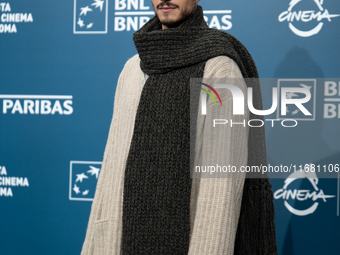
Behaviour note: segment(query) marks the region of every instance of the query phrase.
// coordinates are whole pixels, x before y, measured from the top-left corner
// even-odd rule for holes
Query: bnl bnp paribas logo
[[[103,34],[107,33],[108,25],[108,0],[74,0],[74,17],[73,32],[76,34]]]
[[[73,112],[73,95],[24,95],[4,94],[0,94],[0,102],[2,101],[1,107],[2,105],[2,114],[9,115],[13,114],[34,115],[71,115]]]
[[[108,33],[108,0],[74,0],[74,13],[73,30],[74,34],[104,34]],[[115,32],[136,31],[142,27],[147,21],[155,15],[152,5],[151,0],[116,0],[114,3],[114,20],[113,24]],[[230,30],[232,27],[232,10],[206,10],[204,13],[204,18],[209,27],[222,30]]]
[[[326,194],[319,186],[319,179],[317,176],[316,172],[306,171],[301,168],[300,170],[293,173],[289,175],[287,179],[285,180],[282,188],[275,191],[274,194],[274,199],[279,200],[283,200],[284,205],[288,211],[295,215],[300,216],[306,216],[314,213],[320,205],[322,203],[327,203],[328,200],[335,197],[335,195],[330,195]]]
[[[324,26],[325,23],[329,23],[335,18],[340,16],[339,14],[331,14],[324,6],[324,0],[291,0],[289,4],[288,10],[284,11],[278,17],[279,22],[288,22],[288,26],[291,31],[295,34],[301,37],[309,37],[318,34]]]
[[[102,162],[92,161],[70,161],[70,169],[69,192],[69,199],[79,201],[93,201],[94,198],[97,181],[99,177],[100,171],[102,166]]]

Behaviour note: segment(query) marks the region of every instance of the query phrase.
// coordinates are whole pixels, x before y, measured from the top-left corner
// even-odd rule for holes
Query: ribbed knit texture
[[[234,178],[194,178],[192,181],[191,212],[191,233],[190,246],[188,255],[232,255],[234,252],[234,246],[238,220],[240,214],[241,202],[245,173],[234,174]],[[224,125],[215,129],[212,126],[213,119],[224,117],[229,120],[231,119],[235,122],[249,121],[249,111],[245,111],[245,115],[232,115],[232,96],[229,90],[221,89],[216,89],[220,96],[223,103],[223,107],[215,105],[211,97],[208,97],[207,104],[207,115],[198,117],[196,132],[197,132],[196,141],[195,155],[198,165],[208,165],[218,162],[222,165],[227,165],[229,164],[238,168],[247,164],[248,138],[248,126],[244,127],[241,124],[230,128],[230,125]],[[224,78],[237,79],[242,82],[242,75],[238,67],[234,61],[225,56],[221,56],[209,60],[206,64],[203,83],[206,78],[218,78],[218,84]],[[244,82],[235,83],[246,95],[247,88]],[[209,79],[205,81],[213,86],[212,80]],[[201,94],[206,93],[202,90]],[[246,108],[246,100],[244,105]],[[198,109],[200,110],[201,104]]]
[[[239,67],[244,78],[257,78],[258,74],[252,58],[244,46],[236,39],[227,33],[208,28],[203,18],[203,10],[199,5],[197,11],[179,28],[160,30],[161,24],[156,16],[134,34],[134,41],[141,60],[141,69],[150,76],[144,86],[136,116],[134,132],[127,161],[124,184],[122,254],[187,254],[189,246],[190,220],[190,204],[191,182],[189,170],[190,147],[189,82],[190,78],[202,77],[205,61],[216,56],[225,55],[233,59]],[[247,180],[243,196],[240,222],[248,223],[239,225],[234,253],[247,254],[251,251],[263,254],[276,254],[276,247],[273,204],[271,187],[268,178]],[[266,165],[264,128],[253,128],[249,132],[247,165]],[[259,83],[254,82],[246,85],[253,86],[254,107],[262,110],[262,103]],[[255,229],[267,241],[263,241],[258,237],[254,238]],[[263,209],[266,213],[267,219],[260,216]],[[264,118],[252,114],[251,117]]]
[[[202,77],[205,63],[201,63],[196,66],[178,69],[166,74],[151,74],[144,86],[136,115],[134,131],[125,171],[124,188],[122,249],[124,254],[174,254],[187,254],[189,246],[190,222],[190,205],[191,181],[189,168],[190,148],[190,111],[188,102],[190,93],[188,84],[191,77]]]
[[[193,179],[192,183],[190,203],[190,236],[189,252],[182,254],[197,255],[204,255],[233,254],[235,244],[235,254],[276,254],[274,214],[272,191],[268,179],[260,180],[246,180],[244,185],[243,179]],[[95,197],[92,206],[86,237],[82,251],[82,255],[117,255],[121,254],[123,219],[123,192],[125,168],[133,133],[136,114],[145,80],[143,72],[139,69],[139,58],[136,56],[129,60],[120,76],[116,91],[114,113],[104,156],[103,164],[97,186]],[[225,159],[233,165],[239,166],[245,165],[248,160],[247,147],[251,150],[249,157],[257,158],[255,153],[259,145],[255,147],[246,146],[247,141],[253,141],[250,128],[248,140],[243,129],[227,129],[224,135],[230,139],[222,146],[227,146],[229,152]],[[220,52],[218,57],[209,57],[202,76],[207,77],[221,78],[225,77],[234,78],[241,78],[245,73],[241,63],[237,59],[237,54]],[[206,135],[202,141],[197,141],[197,146],[202,148],[203,154],[210,153],[214,156],[216,151],[206,151],[205,145],[224,141],[224,136],[217,137],[213,140],[206,140]],[[227,110],[231,108],[231,96],[222,99]],[[187,46],[196,43],[187,37],[181,43]],[[204,123],[198,123],[198,132],[203,133],[206,128]],[[227,119],[234,117],[231,110],[224,112]],[[259,86],[254,98],[257,103],[259,92]],[[206,122],[211,122],[213,115],[207,117]],[[258,138],[264,144],[264,134]],[[144,72],[151,74],[149,69],[143,68]],[[164,72],[163,63],[159,62],[160,67]],[[153,39],[149,38],[148,42],[152,43]],[[262,104],[260,100],[261,107],[254,107],[261,110]],[[237,237],[235,242],[236,228],[237,230]],[[165,55],[157,59],[162,60]],[[217,36],[215,40],[221,40]],[[247,120],[250,116],[244,116]],[[243,70],[241,75],[239,69]],[[230,46],[226,45],[229,51]],[[246,88],[241,88],[244,92]]]
[[[115,95],[114,112],[101,170],[92,207],[85,240],[81,255],[121,255],[123,189],[125,168],[134,126],[134,121],[142,89],[145,83],[145,76],[140,67],[140,60],[138,54],[127,61],[119,78]],[[217,178],[192,179],[190,214],[190,242],[188,255],[231,255],[234,251],[235,237],[240,210],[244,179],[240,178],[234,179],[226,178],[218,179]],[[208,135],[209,131],[208,124],[212,122],[214,117],[223,115],[228,119],[233,118],[234,121],[241,121],[232,115],[232,97],[230,93],[220,94],[224,107],[215,107],[214,102],[208,98],[208,110],[214,114],[207,115],[205,120],[197,124],[197,132],[204,135],[198,137],[196,145],[202,156],[202,164],[206,164],[206,158],[218,157],[221,146],[226,148],[229,153],[223,156],[225,161],[239,168],[247,163],[247,128],[227,128],[222,134],[211,139]],[[224,55],[210,59],[205,65],[204,78],[242,78],[242,74],[234,61]],[[246,94],[246,84],[239,88]],[[242,118],[248,119],[247,110]],[[211,148],[210,144],[216,144],[215,149]]]

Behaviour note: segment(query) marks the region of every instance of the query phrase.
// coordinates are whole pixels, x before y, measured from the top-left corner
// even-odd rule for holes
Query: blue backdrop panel
[[[0,3],[0,216],[2,220],[0,231],[1,254],[9,255],[24,254],[79,254],[85,235],[90,209],[101,164],[113,110],[115,90],[118,77],[126,61],[136,53],[131,35],[153,16],[152,0],[101,0],[41,1],[8,0]],[[280,125],[273,127],[266,122],[268,163],[273,165],[312,164],[323,166],[340,164],[340,85],[339,81],[340,53],[340,1],[332,0],[224,1],[201,1],[206,20],[210,27],[227,31],[242,41],[255,59],[261,77],[287,79],[298,86],[307,79],[312,80],[311,86],[315,89],[312,101],[314,111],[312,120],[299,120],[296,128],[285,128]],[[339,254],[340,223],[339,216],[339,175],[334,168],[332,178],[325,179],[320,173],[290,182],[284,178],[272,178],[276,212],[277,238],[279,254]],[[272,87],[277,87],[279,83],[261,85],[265,108],[270,109]],[[294,118],[292,109],[286,118]],[[265,118],[280,118],[275,114]]]

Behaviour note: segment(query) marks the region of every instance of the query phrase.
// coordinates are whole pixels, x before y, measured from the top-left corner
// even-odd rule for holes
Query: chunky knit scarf
[[[188,253],[190,228],[190,196],[191,192],[190,163],[190,93],[189,88],[190,78],[202,78],[206,61],[214,57],[224,55],[233,59],[238,65],[244,78],[259,77],[252,58],[246,49],[236,38],[225,32],[209,28],[203,18],[203,10],[199,5],[196,12],[188,18],[181,27],[162,30],[160,20],[155,16],[134,34],[133,38],[141,61],[141,70],[150,76],[144,85],[136,115],[134,130],[126,165],[124,182],[122,251],[124,255],[140,254],[151,255],[184,255]],[[240,215],[235,244],[235,254],[277,254],[275,235],[273,195],[268,178],[254,179],[248,177],[245,181]],[[266,165],[266,154],[264,128],[250,128],[248,143],[248,165]],[[259,84],[252,83],[255,108],[262,109],[262,102]],[[251,114],[250,118],[263,118]]]

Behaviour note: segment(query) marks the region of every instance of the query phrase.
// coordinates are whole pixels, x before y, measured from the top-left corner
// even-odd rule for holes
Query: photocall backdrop
[[[7,255],[40,254],[79,254],[82,246],[111,120],[117,79],[126,61],[136,53],[132,38],[133,32],[140,28],[154,14],[150,0],[80,0],[41,1],[8,0],[0,3],[0,226],[1,254]],[[299,0],[225,1],[201,0],[208,26],[229,32],[241,40],[251,53],[257,65],[261,78],[281,78],[275,85],[262,84],[264,108],[269,110],[272,100],[272,87],[308,87],[312,94],[311,103],[312,116],[305,117],[296,109],[288,109],[285,119],[293,119],[301,115],[295,128],[286,128],[276,121],[274,127],[267,121],[266,128],[268,163],[274,166],[304,165],[312,163],[323,168],[334,168],[333,178],[321,178],[319,173],[297,179],[271,178],[276,212],[277,239],[279,254],[340,254],[339,177],[335,165],[340,163],[340,85],[339,81],[340,73],[340,2],[336,0]],[[266,118],[283,119],[275,114]],[[315,78],[324,78],[323,83]]]

